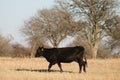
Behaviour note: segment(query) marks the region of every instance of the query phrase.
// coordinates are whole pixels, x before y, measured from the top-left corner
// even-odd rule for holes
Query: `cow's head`
[[[39,47],[36,51],[35,57],[39,57],[43,55],[44,48],[43,47]]]

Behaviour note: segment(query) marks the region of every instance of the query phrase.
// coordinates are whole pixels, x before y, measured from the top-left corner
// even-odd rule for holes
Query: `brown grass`
[[[78,64],[74,62],[69,64],[62,64],[63,70],[66,72],[61,73],[60,74],[59,69],[57,65],[54,65],[52,68],[53,71],[51,72],[47,72],[48,63],[45,59],[41,58],[39,59],[31,58],[33,59],[24,58],[26,59],[20,58],[0,58],[0,80],[120,80],[120,59],[106,59],[102,60],[100,59],[92,60],[94,59],[88,60],[88,64],[87,73],[82,72],[81,74],[78,73],[79,69]]]

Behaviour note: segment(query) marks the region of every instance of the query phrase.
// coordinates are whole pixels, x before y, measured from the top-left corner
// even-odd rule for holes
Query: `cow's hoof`
[[[51,72],[51,70],[48,70],[48,72]]]
[[[62,73],[64,71],[59,71]]]

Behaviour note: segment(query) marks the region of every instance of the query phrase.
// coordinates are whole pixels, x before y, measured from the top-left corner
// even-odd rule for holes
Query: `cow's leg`
[[[58,64],[59,67],[61,72],[63,72],[62,67],[60,61]]]
[[[87,60],[86,59],[82,61],[83,69],[84,72],[86,72]]]
[[[83,63],[83,69],[85,73],[86,71],[86,65],[84,61]]]
[[[82,69],[82,65],[80,61],[78,64],[79,64],[79,73],[81,73]]]
[[[84,72],[86,72],[87,62],[86,58],[84,58],[83,61],[83,68]]]
[[[50,72],[50,68],[51,68],[53,64],[51,62],[48,67],[48,71]]]
[[[79,73],[81,73],[82,67],[82,61],[79,59],[77,59],[77,61],[79,65]]]

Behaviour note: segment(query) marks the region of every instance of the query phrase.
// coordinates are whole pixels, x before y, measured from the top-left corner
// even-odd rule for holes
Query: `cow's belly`
[[[72,61],[60,61],[63,63],[70,63],[74,61]]]
[[[76,60],[71,59],[73,60],[69,60],[63,59],[65,60],[61,60],[58,62],[66,63],[70,63]]]
[[[58,57],[57,61],[60,62],[65,63],[69,63],[75,61],[76,61],[77,57],[78,56],[62,56]]]

